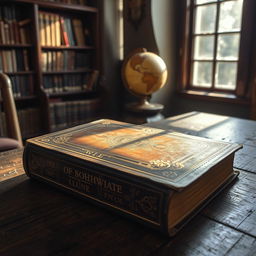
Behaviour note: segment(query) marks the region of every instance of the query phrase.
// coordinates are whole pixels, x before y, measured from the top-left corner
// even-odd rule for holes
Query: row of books
[[[29,32],[31,21],[30,19],[21,19],[20,16],[19,9],[14,6],[10,5],[11,6],[8,5],[4,6],[0,6],[0,43],[3,44],[27,44],[31,43]]]
[[[4,72],[13,72],[24,71],[28,71],[30,70],[29,57],[29,53],[27,49],[14,49],[10,50],[1,50],[0,53],[0,70]]]
[[[32,137],[39,134],[41,129],[40,126],[40,113],[38,108],[24,108],[26,109],[21,109],[17,111],[19,123],[20,124],[21,132],[23,138],[27,138]],[[4,112],[0,112],[0,136],[8,136],[6,126],[5,114]]]
[[[43,85],[45,92],[50,93],[70,92],[79,91],[88,91],[86,92],[98,90],[97,89],[98,83],[98,72],[96,69],[95,71],[86,73],[79,74],[75,74],[53,75],[45,75],[43,78]]]
[[[11,75],[9,76],[12,84],[12,89],[14,97],[19,97],[30,96],[34,94],[33,80],[33,76],[31,75],[14,75],[16,76]]]
[[[91,121],[95,119],[99,118],[101,107],[100,109],[101,104],[99,99],[89,99],[91,100],[75,101],[64,101],[54,102],[50,103],[50,116],[51,130],[53,131],[62,129]]]
[[[44,72],[48,71],[69,71],[83,69],[90,67],[91,67],[91,56],[89,53],[83,52],[78,52],[71,50],[64,50],[62,51],[43,51],[42,54],[42,69]]]
[[[41,130],[41,117],[40,110],[37,108],[28,108],[24,109],[18,110],[18,117],[20,125],[21,130],[21,134],[23,138],[27,138],[36,136],[36,135],[40,134]]]
[[[40,11],[39,14],[39,18],[40,40],[42,46],[59,46],[63,45],[68,46],[83,46],[91,44],[91,40],[89,36],[89,32],[88,28],[84,27],[84,25],[81,19],[68,17],[53,13],[44,12]]]

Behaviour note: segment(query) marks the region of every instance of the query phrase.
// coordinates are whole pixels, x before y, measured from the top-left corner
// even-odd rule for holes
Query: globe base
[[[164,106],[161,104],[155,103],[151,103],[147,100],[146,96],[144,99],[144,97],[140,99],[140,101],[128,104],[127,105],[126,107],[128,111],[134,112],[147,115],[155,115],[163,110]]]

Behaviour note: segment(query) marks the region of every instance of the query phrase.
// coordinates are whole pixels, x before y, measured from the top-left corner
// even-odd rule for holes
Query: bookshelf
[[[0,4],[0,70],[10,76],[12,83],[23,139],[43,133],[50,132],[93,120],[102,117],[102,100],[99,83],[101,58],[99,45],[100,41],[99,27],[100,11],[98,0],[40,0],[18,0],[8,1],[2,0]],[[5,135],[4,128],[0,128],[0,135]]]

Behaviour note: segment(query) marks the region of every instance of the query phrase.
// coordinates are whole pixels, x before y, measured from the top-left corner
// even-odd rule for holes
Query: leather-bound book
[[[103,119],[89,123],[27,140],[24,155],[24,167],[28,176],[55,186],[67,192],[72,193],[98,205],[109,209],[142,223],[150,226],[168,234],[173,235],[212,198],[233,179],[237,174],[233,169],[234,154],[241,146],[237,144],[226,143],[150,127],[125,123],[106,119]]]

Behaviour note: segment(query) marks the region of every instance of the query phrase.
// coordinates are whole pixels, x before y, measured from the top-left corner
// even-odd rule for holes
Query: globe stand
[[[125,121],[132,123],[139,124],[148,123],[158,121],[164,118],[162,114],[160,113],[164,108],[165,107],[161,104],[155,103],[150,103],[147,96],[141,96],[138,102],[135,102],[127,104],[126,107],[127,114],[126,115]]]
[[[147,114],[152,115],[156,114],[163,110],[164,106],[161,104],[155,103],[151,103],[148,101],[148,97],[144,96],[146,97],[141,97],[138,102],[131,103],[126,105],[127,110],[129,110],[133,112],[143,113]]]
[[[157,55],[155,53],[149,52],[144,48],[138,48],[133,51],[124,61],[122,67],[122,77],[125,86],[129,92],[139,98],[138,102],[125,105],[125,110],[126,114],[124,119],[128,122],[136,124],[139,124],[157,121],[163,118],[160,112],[163,110],[164,106],[162,104],[150,103],[149,104],[149,100],[152,94],[164,86],[166,82],[167,78],[167,69],[166,65],[162,59]]]

